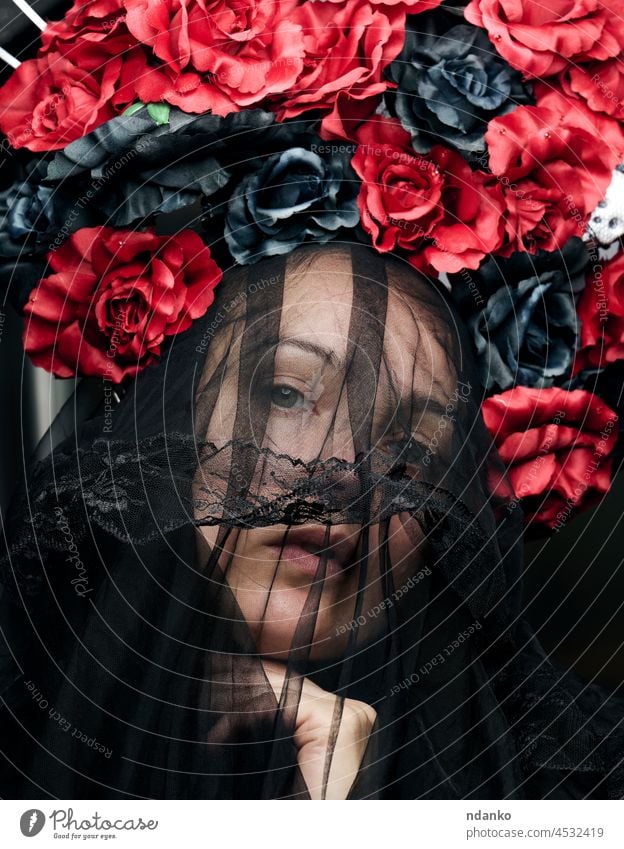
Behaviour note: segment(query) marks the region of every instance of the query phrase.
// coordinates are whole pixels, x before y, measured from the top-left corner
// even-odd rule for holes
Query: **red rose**
[[[396,246],[409,251],[416,250],[444,214],[441,202],[444,177],[431,159],[416,154],[411,146],[409,135],[397,121],[382,118],[364,124],[358,135],[359,145],[350,163],[362,181],[358,202],[363,227],[371,236],[375,247],[381,252],[393,250]]]
[[[393,7],[400,7],[409,14],[414,15],[429,11],[439,6],[444,0],[369,0],[371,6]],[[325,3],[337,5],[343,5],[346,0],[321,0]]]
[[[42,33],[40,55],[47,52],[61,53],[69,58],[78,44],[89,42],[101,48],[111,55],[120,55],[137,43],[136,39],[130,34],[125,24],[125,11],[120,0],[93,0],[87,3],[82,0],[77,0],[60,21],[50,22]]]
[[[624,359],[624,254],[620,253],[602,266],[598,263],[593,266],[578,304],[577,310],[581,323],[580,349],[575,364],[575,373],[586,367],[602,368],[619,359]]]
[[[11,145],[16,148],[24,147],[36,152],[61,149],[115,116],[123,107],[136,98],[134,83],[141,69],[140,49],[134,48],[122,56],[112,56],[100,46],[89,41],[78,40],[71,48],[66,56],[59,53],[47,52],[37,58],[24,61],[11,75],[0,91],[0,97],[6,105],[0,113],[0,130],[6,134]]]
[[[223,117],[239,110],[230,97],[219,90],[212,84],[208,76],[199,74],[193,71],[178,71],[172,66],[163,65],[159,67],[152,66],[146,56],[135,80],[136,97],[144,103],[159,102],[163,101],[188,113],[196,113],[201,114],[209,112]]]
[[[582,390],[567,391],[561,388],[535,389],[518,387],[484,400],[481,412],[506,467],[517,498],[522,499],[528,521],[554,528],[564,523],[571,513],[596,501],[609,490],[611,480],[612,452],[618,439],[617,414],[592,393]]]
[[[444,174],[444,186],[442,196],[443,217],[433,228],[430,241],[425,246],[420,256],[414,257],[409,261],[425,273],[435,274],[441,272],[456,273],[465,268],[477,269],[486,255],[496,251],[500,247],[503,237],[503,208],[502,191],[500,186],[488,186],[487,175],[479,171],[472,171],[461,155],[455,151],[436,145],[428,154]]]
[[[477,26],[485,28],[497,51],[515,68],[521,71],[526,78],[551,76],[564,69],[568,64],[607,59],[619,54],[624,36],[624,3],[619,0],[551,0],[547,3],[536,0],[471,0],[464,12],[466,19]]]
[[[606,145],[596,143],[595,135],[577,121],[574,111],[568,115],[540,104],[536,106],[523,106],[490,121],[485,136],[488,148],[490,168],[494,176],[491,181],[502,185],[506,205],[505,222],[506,240],[500,253],[507,255],[515,251],[558,250],[570,237],[583,235],[590,214],[606,192],[612,176],[613,154]]]
[[[156,360],[165,337],[187,330],[193,320],[204,314],[214,299],[214,289],[221,277],[221,273],[199,235],[192,231],[183,231],[172,237],[156,235],[153,231],[143,232],[97,227],[78,230],[55,252],[49,253],[49,264],[55,272],[39,282],[24,310],[26,317],[24,345],[33,362],[60,377],[69,377],[78,374],[104,377],[114,382],[135,374]]]
[[[159,79],[163,87],[162,98],[179,107],[200,111],[210,108],[213,113],[222,115],[259,102],[268,95],[282,93],[292,86],[303,67],[303,40],[300,29],[289,17],[296,5],[296,0],[252,0],[244,4],[221,0],[188,4],[182,0],[122,0],[127,11],[126,22],[131,33],[141,42],[149,46],[165,64],[149,82],[150,87]],[[184,98],[188,91],[194,91],[194,98]],[[211,91],[214,101],[205,106]]]
[[[602,151],[612,169],[621,162],[624,157],[624,131],[618,120],[593,111],[580,97],[567,95],[552,87],[551,83],[535,82],[533,86],[538,106],[558,112],[566,127],[572,128],[576,127],[588,133],[595,139],[599,139]]]
[[[476,268],[485,255],[500,244],[501,204],[496,202],[495,191],[488,195],[482,186],[482,175],[474,174],[459,154],[441,146],[435,146],[427,156],[421,156],[412,149],[410,136],[395,119],[380,118],[363,125],[358,132],[359,144],[351,164],[362,181],[358,202],[362,226],[371,236],[374,245],[381,253],[399,247],[409,253],[410,262],[422,270],[457,271],[466,266]]]
[[[42,33],[42,43],[38,56],[21,64],[0,91],[8,105],[0,115],[0,127],[14,147],[27,147],[34,152],[60,149],[115,116],[121,108],[136,99],[135,83],[147,67],[141,49],[125,26],[125,11],[118,0],[98,0],[87,4],[77,1],[62,20],[50,23]]]
[[[0,95],[5,105],[0,114],[0,130],[6,134],[12,146],[16,148],[25,147],[34,152],[60,149],[114,116],[115,111],[111,102],[121,71],[122,61],[120,57],[103,56],[97,70],[85,70],[60,54],[48,53],[38,58],[24,61],[11,75],[0,91]]]
[[[563,91],[572,96],[579,96],[593,112],[604,113],[620,121],[624,121],[624,68],[622,64],[624,57],[620,56],[605,62],[597,62],[570,68],[560,76],[560,84]]]
[[[349,0],[339,5],[327,2],[304,2],[290,17],[301,27],[305,49],[304,67],[284,102],[280,104],[277,111],[281,120],[297,116],[310,109],[318,109],[326,114],[322,125],[324,137],[352,137],[352,130],[343,128],[343,117],[347,115],[350,120],[369,117],[376,107],[378,98],[389,86],[383,77],[383,71],[399,54],[404,44],[405,14],[402,9],[379,7],[357,0]]]

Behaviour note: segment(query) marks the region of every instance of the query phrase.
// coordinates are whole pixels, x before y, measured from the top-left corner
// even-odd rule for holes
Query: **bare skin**
[[[346,698],[342,707],[339,730],[333,750],[327,783],[323,795],[323,778],[330,745],[330,733],[337,706],[338,698],[335,694],[325,691],[307,678],[304,680],[293,739],[297,750],[297,762],[312,799],[341,800],[346,799],[360,767],[376,717],[376,711],[364,702]],[[279,700],[285,674],[284,666],[274,661],[264,660],[263,665],[267,678]]]
[[[297,274],[286,273],[279,345],[276,351],[272,408],[263,443],[277,452],[291,453],[294,445],[300,459],[339,457],[354,460],[354,447],[342,371],[338,365],[347,354],[353,293],[350,253],[333,248],[322,253],[308,269]],[[309,562],[312,551],[308,541],[292,529],[288,535],[297,545],[287,551],[280,551],[286,526],[276,525],[238,532],[222,548],[228,562],[225,577],[254,636],[268,680],[278,701],[295,633],[314,583]],[[335,657],[344,651],[349,632],[340,633],[340,626],[351,622],[358,585],[358,567],[352,565],[361,526],[332,526],[329,544],[334,556],[334,571],[323,580],[309,656],[315,660]],[[338,697],[305,678],[294,737],[300,767],[312,798],[321,798],[324,767],[330,743],[329,733]],[[416,370],[409,338],[415,327],[413,309],[393,290],[389,294],[388,312],[393,330],[384,336],[384,350],[393,382],[403,394],[432,392],[426,377],[444,367],[444,353],[435,339],[425,340],[429,361]],[[376,716],[374,708],[364,703],[346,698],[324,798],[346,799],[359,768]],[[420,533],[415,521],[394,515],[389,524],[389,546],[396,585],[407,577],[407,557],[414,569],[414,549]],[[217,402],[206,437],[217,445],[226,443],[232,433],[234,412],[226,400]],[[383,597],[376,559],[379,542],[379,528],[370,528],[370,575],[365,592],[366,603],[372,606]],[[380,421],[376,424],[379,444],[392,437]],[[205,527],[201,531],[213,547],[218,530]],[[224,378],[235,382],[237,375],[234,371]],[[427,423],[420,420],[417,427],[426,431]],[[374,620],[365,625],[374,634]],[[222,392],[220,398],[232,397],[231,392]],[[331,351],[331,357],[320,354],[320,350]]]

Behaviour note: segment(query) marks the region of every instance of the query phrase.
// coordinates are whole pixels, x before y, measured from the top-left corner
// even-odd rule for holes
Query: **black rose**
[[[301,147],[295,147],[271,156],[253,173],[246,176],[236,188],[228,205],[225,226],[225,238],[230,252],[237,262],[243,264],[255,261],[263,256],[287,253],[310,238],[322,243],[332,239],[341,227],[353,228],[359,221],[356,199],[359,189],[359,182],[349,166],[349,155],[341,153],[320,154]]]
[[[2,180],[4,184],[0,190],[0,289],[6,292],[7,297],[17,311],[21,311],[32,290],[42,275],[45,268],[45,254],[54,244],[60,229],[71,219],[80,227],[84,219],[83,211],[76,206],[76,199],[67,199],[64,194],[41,182],[45,174],[46,164],[41,160],[31,160],[25,163],[12,160],[10,164],[14,182]],[[6,175],[8,169],[2,169],[2,176]]]
[[[496,52],[484,31],[467,24],[450,26],[447,18],[437,13],[410,18],[403,50],[387,71],[388,76],[399,85],[396,91],[388,93],[387,100],[390,109],[412,135],[415,149],[426,153],[434,143],[442,141],[452,144],[464,154],[485,151],[484,135],[489,120],[511,110],[519,103],[529,102],[528,92],[522,84],[520,74],[509,66]]]
[[[62,224],[67,205],[60,196],[56,196],[53,187],[44,185],[41,181],[45,173],[45,164],[41,162],[32,162],[24,169],[14,183],[0,191],[0,257],[17,257],[26,253],[38,253],[46,250],[56,231]]]
[[[274,115],[258,109],[235,113],[224,118],[213,115],[190,115],[174,108],[168,112],[166,122],[157,123],[146,107],[111,120],[56,154],[48,169],[48,181],[65,185],[74,184],[76,193],[80,193],[82,183],[91,189],[91,204],[104,214],[104,223],[110,226],[126,226],[159,213],[173,213],[210,198],[218,206],[231,190],[230,186],[243,174],[257,167],[257,158],[297,144],[297,139],[308,139],[307,122],[297,122],[297,126],[277,123]]]
[[[492,392],[503,391],[517,384],[529,387],[546,387],[562,382],[569,376],[576,346],[579,324],[574,301],[584,287],[584,273],[589,257],[581,240],[574,238],[567,243],[561,252],[516,253],[505,259],[491,257],[477,271],[460,273],[449,277],[453,297],[459,306],[475,345],[483,386]]]

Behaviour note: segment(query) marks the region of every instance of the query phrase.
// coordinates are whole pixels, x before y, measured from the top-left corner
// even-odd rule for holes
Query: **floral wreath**
[[[1,89],[0,129],[5,135],[1,190],[0,272],[12,303],[25,314],[24,347],[34,363],[60,377],[97,376],[117,385],[158,360],[167,338],[185,330],[209,308],[223,268],[286,252],[307,241],[326,242],[350,230],[380,252],[397,252],[425,275],[442,279],[460,309],[476,348],[487,395],[482,411],[530,523],[553,530],[606,493],[624,442],[618,418],[624,376],[624,215],[620,216],[624,185],[624,0],[552,0],[547,7],[528,0],[472,0],[465,6],[437,0],[176,0],[78,0],[60,21],[44,22],[31,10],[42,31],[38,54],[21,62],[2,50],[2,58],[16,68]]]

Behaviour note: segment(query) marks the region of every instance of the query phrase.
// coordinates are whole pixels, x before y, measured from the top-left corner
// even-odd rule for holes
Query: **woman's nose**
[[[324,461],[334,458],[350,463],[355,462],[355,453],[353,437],[349,422],[344,416],[329,417],[324,421],[309,422],[298,433],[297,444],[293,446],[292,452],[307,462],[315,460]]]

